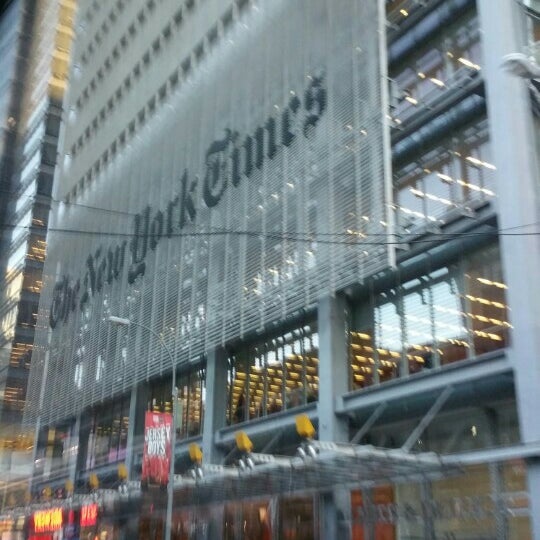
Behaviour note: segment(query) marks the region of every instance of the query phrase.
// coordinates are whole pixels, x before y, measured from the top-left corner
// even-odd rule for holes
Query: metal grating
[[[37,417],[46,350],[51,350],[42,414],[45,423],[74,414],[84,407],[131,388],[134,383],[170,371],[170,362],[159,342],[141,327],[115,328],[106,323],[109,315],[123,316],[160,332],[179,364],[196,359],[207,350],[314,305],[319,297],[356,283],[391,264],[394,254],[386,241],[392,229],[390,207],[389,149],[386,114],[384,19],[379,0],[296,0],[257,1],[170,100],[156,107],[152,117],[115,156],[74,204],[60,208],[52,222],[28,404],[28,419]],[[132,251],[145,263],[145,272],[130,285],[127,274],[133,265]],[[117,251],[125,256],[117,278],[107,262]],[[182,189],[191,189],[196,215],[182,202]],[[150,206],[149,235],[144,234],[145,209]],[[203,203],[205,182],[210,192],[210,208]],[[52,290],[65,277],[68,288]],[[81,306],[81,298],[86,291],[91,298]],[[50,313],[57,324],[49,330]],[[169,211],[173,230],[168,238]],[[137,213],[143,225],[134,227]],[[80,289],[70,293],[79,279]]]

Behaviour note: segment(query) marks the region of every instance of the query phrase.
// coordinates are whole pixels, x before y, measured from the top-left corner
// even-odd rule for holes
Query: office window
[[[496,195],[494,174],[495,168],[492,159],[487,120],[481,120],[455,132],[436,146],[415,157],[414,161],[400,167],[394,172],[395,208],[397,225],[406,232],[413,232],[431,224],[442,224],[481,203],[493,201]]]
[[[422,371],[437,368],[506,347],[508,343],[510,327],[505,296],[507,287],[503,279],[498,245],[492,245],[435,269],[429,268],[430,263],[426,261],[426,273],[379,293],[373,294],[353,307],[352,328],[350,335],[350,389],[359,389],[400,377],[411,376]]]
[[[204,411],[206,395],[206,369],[202,366],[177,373],[178,401],[176,415],[176,429],[177,435],[180,439],[201,434],[204,417]],[[147,410],[172,413],[172,396],[171,381],[170,376],[152,383],[147,406]]]
[[[113,402],[93,409],[86,421],[89,431],[85,465],[87,470],[109,463],[116,463],[124,460],[126,456],[128,427],[129,423],[129,397],[124,397]]]
[[[463,84],[463,80],[475,77],[481,69],[482,54],[479,27],[476,15],[467,15],[459,20],[437,35],[436,39],[428,42],[419,49],[415,49],[414,53],[401,64],[393,69],[390,76],[394,83],[393,91],[394,101],[394,107],[393,116],[404,122],[420,108],[428,106],[438,98],[442,92]]]
[[[319,379],[318,374],[318,334],[315,322],[309,322],[265,341],[240,347],[229,356],[229,367],[228,386],[229,400],[227,417],[229,423],[233,424],[291,409],[318,400]]]

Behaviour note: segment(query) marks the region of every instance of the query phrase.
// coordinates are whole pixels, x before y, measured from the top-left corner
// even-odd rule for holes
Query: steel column
[[[227,360],[225,352],[220,348],[216,348],[207,354],[206,377],[206,397],[202,447],[203,451],[203,459],[206,464],[221,464],[224,456],[222,452],[216,447],[214,437],[216,432],[226,426],[227,386]]]
[[[349,442],[347,419],[336,416],[335,411],[335,397],[346,393],[348,389],[349,373],[349,359],[347,333],[347,312],[345,299],[341,297],[333,297],[329,296],[319,300],[318,313],[319,351],[319,380],[323,382],[319,387],[318,413],[319,417],[319,439],[324,441]]]
[[[522,226],[539,222],[538,179],[532,112],[526,82],[501,70],[502,57],[510,53],[521,52],[526,41],[523,32],[523,14],[519,3],[507,0],[478,0],[480,23],[483,38],[484,62],[491,139],[497,172],[496,176],[499,205],[499,225],[502,230],[513,228],[512,232],[527,233],[532,230]],[[507,297],[513,329],[508,355],[515,371],[516,397],[519,413],[522,440],[526,443],[540,442],[540,420],[538,413],[540,406],[540,365],[537,358],[540,347],[540,283],[540,244],[537,235],[518,236],[501,236],[503,268],[508,288]],[[532,536],[535,540],[540,540],[540,464],[535,460],[528,463],[528,478],[530,495]]]

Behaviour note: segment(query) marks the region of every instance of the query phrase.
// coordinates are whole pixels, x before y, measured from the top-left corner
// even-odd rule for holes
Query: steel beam
[[[432,406],[422,419],[418,425],[413,431],[401,448],[405,451],[410,451],[415,442],[420,436],[442,408],[455,389],[451,386],[447,386],[439,396]]]

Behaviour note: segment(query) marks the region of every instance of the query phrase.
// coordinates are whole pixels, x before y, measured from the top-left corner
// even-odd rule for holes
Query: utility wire
[[[412,233],[376,233],[372,234],[368,233],[356,235],[352,233],[318,233],[296,232],[265,232],[261,231],[239,230],[199,231],[174,233],[166,237],[175,238],[191,238],[224,236],[228,235],[237,236],[243,236],[308,243],[315,242],[322,244],[357,246],[370,245],[380,246],[389,245],[418,244],[432,243],[436,239],[456,239],[474,237],[487,237],[500,236],[517,237],[540,236],[540,231],[517,233],[510,233],[495,229],[491,231],[479,232],[431,233],[430,238],[408,238],[416,235]],[[139,237],[144,238],[143,234],[137,235],[133,233],[91,231],[75,229],[63,229],[49,228],[47,232],[62,234],[88,236],[129,238]],[[396,240],[387,241],[383,240],[369,241],[365,239],[371,237],[396,238]],[[320,236],[347,237],[344,239],[321,239]],[[6,224],[2,227],[11,228],[18,228],[20,227]],[[31,229],[31,226],[21,227],[20,228]]]

